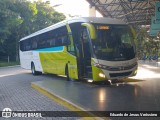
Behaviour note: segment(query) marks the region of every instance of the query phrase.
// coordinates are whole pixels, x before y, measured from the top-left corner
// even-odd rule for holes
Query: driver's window
[[[132,43],[131,42],[131,36],[127,33],[123,34],[122,33],[121,39],[122,45],[126,48],[131,48]]]
[[[129,34],[127,33],[128,34],[123,34],[121,37],[121,39],[122,43],[126,43],[131,44],[130,38],[131,39]]]

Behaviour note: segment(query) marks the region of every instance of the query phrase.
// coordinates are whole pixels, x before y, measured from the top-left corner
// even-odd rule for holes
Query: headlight
[[[99,73],[99,77],[105,78],[105,75],[103,73]]]

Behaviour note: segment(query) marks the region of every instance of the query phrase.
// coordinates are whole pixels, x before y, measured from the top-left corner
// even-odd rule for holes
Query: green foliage
[[[138,56],[140,59],[143,58],[146,54],[147,56],[149,55],[158,56],[156,55],[160,56],[160,41],[159,37],[157,38],[158,37],[153,37],[149,36],[148,32],[147,34],[148,29],[146,28],[141,28],[141,30],[137,40],[137,48]]]
[[[18,42],[20,39],[21,38],[46,27],[56,23],[65,19],[65,17],[62,13],[58,13],[58,12],[54,10],[54,8],[50,6],[49,2],[42,2],[41,0],[33,2],[32,2],[28,0],[0,0],[0,55],[3,55],[1,54],[8,56],[8,54],[11,58],[11,60],[15,60],[17,55],[18,55]]]

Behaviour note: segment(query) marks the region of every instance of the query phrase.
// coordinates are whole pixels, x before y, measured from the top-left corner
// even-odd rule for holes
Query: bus
[[[61,75],[65,75],[68,80],[72,79],[79,80],[85,79],[91,82],[105,81],[115,79],[121,79],[129,77],[136,75],[137,71],[137,66],[136,50],[134,40],[134,34],[133,29],[123,21],[116,19],[107,18],[87,17],[83,17],[81,18],[74,18],[57,23],[23,38],[20,41],[20,61],[21,67],[26,69],[30,69],[33,75],[36,75],[44,73],[54,74]]]

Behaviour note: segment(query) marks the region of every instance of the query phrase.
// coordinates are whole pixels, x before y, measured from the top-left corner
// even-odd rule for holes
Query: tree
[[[56,23],[65,19],[65,16],[61,13],[56,12],[53,7],[52,8],[48,2],[42,2],[41,0],[33,2],[31,2],[27,0],[0,0],[0,27],[0,55],[4,54],[11,57],[11,59],[15,60],[17,57],[14,56],[18,56],[18,42],[21,38],[46,27]]]
[[[38,10],[38,14],[34,17],[34,21],[33,22],[34,26],[32,31],[36,31],[43,28],[54,24],[65,19],[65,16],[61,13],[57,13],[59,12],[55,11],[53,7],[52,8],[48,2],[41,2],[40,0],[36,2],[35,2]],[[35,24],[38,22],[40,24]]]
[[[0,26],[1,26],[0,29],[0,46],[1,50],[0,53],[2,54],[6,54],[7,56],[11,56],[16,53],[13,53],[13,48],[15,52],[14,46],[15,44],[15,41],[8,38],[13,34],[12,32],[14,28],[21,24],[22,21],[18,18],[18,13],[17,13],[11,10],[15,7],[14,6],[15,0],[11,1],[12,0],[1,0],[0,3],[0,21],[1,19]]]
[[[155,56],[160,55],[160,50],[159,52],[160,45],[160,41],[158,37],[153,37],[149,36],[148,31],[147,33],[148,29],[149,28],[144,28],[146,27],[142,28],[141,29],[141,30],[137,40],[137,48],[138,56],[139,58],[143,58],[144,56],[148,56],[150,55]]]

